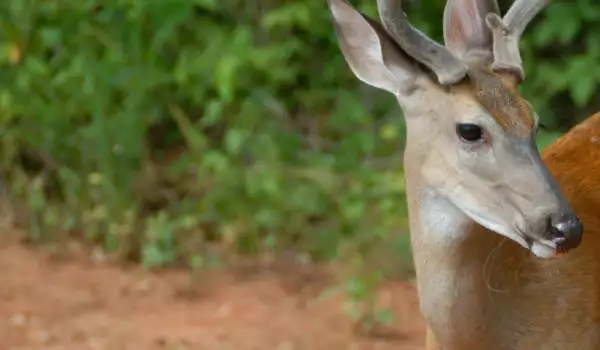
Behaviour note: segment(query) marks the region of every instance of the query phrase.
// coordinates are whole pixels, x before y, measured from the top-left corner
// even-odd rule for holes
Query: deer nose
[[[577,217],[571,213],[554,216],[549,219],[548,232],[547,231],[548,237],[556,246],[557,251],[564,253],[579,246],[582,240],[583,230],[583,226]]]

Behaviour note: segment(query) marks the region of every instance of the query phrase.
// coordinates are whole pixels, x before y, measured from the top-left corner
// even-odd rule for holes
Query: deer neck
[[[492,313],[488,302],[489,288],[486,284],[486,262],[496,247],[502,243],[500,238],[486,232],[481,232],[489,237],[478,237],[476,233],[476,225],[454,205],[431,189],[424,187],[410,195],[412,204],[409,204],[412,248],[415,264],[421,311],[438,338],[446,344],[464,345],[474,343],[489,343],[487,339],[477,339],[483,336],[490,337],[491,333],[486,335],[485,329],[491,326],[487,316]],[[478,245],[481,250],[473,251]]]

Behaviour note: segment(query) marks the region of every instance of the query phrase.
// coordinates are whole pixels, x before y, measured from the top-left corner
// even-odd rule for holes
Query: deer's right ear
[[[400,50],[380,24],[362,14],[354,8],[345,0],[328,0],[338,41],[342,52],[349,66],[358,79],[374,87],[385,90],[394,94],[398,94],[403,90],[412,88],[416,77],[420,72],[416,65]]]
[[[496,0],[447,0],[444,11],[443,26],[444,41],[447,48],[457,57],[472,64],[479,62],[484,62],[492,58],[492,33],[488,27],[485,18],[490,13],[500,14],[499,8]]]

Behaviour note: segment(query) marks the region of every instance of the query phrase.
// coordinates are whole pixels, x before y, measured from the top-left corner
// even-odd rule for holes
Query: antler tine
[[[467,65],[455,57],[443,46],[428,37],[410,24],[407,19],[405,14],[402,9],[402,0],[377,0],[379,14],[384,27],[406,53],[433,71],[437,76],[439,83],[445,85],[453,84],[459,82],[466,76],[467,70]]]
[[[489,13],[486,17],[487,26],[491,29],[493,37],[493,44],[494,62],[491,68],[496,71],[505,71],[511,74],[517,79],[519,83],[523,81],[525,76],[522,66],[522,60],[520,55],[519,44],[521,36],[526,27],[537,14],[548,4],[550,0],[516,0],[506,14],[502,20],[496,13]]]

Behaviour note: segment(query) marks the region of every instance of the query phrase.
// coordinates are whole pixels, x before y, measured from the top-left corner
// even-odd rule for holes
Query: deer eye
[[[463,123],[465,124],[457,124],[456,129],[457,134],[463,141],[470,142],[477,142],[483,138],[483,132],[481,127],[475,124]]]

